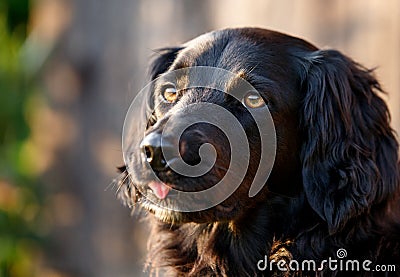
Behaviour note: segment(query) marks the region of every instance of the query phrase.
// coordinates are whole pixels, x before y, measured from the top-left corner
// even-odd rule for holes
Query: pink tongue
[[[154,193],[159,199],[165,199],[168,194],[170,190],[170,187],[169,187],[163,183],[154,181],[153,181],[148,184],[148,185]]]

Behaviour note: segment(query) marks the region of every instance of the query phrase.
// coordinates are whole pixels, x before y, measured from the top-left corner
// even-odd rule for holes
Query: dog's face
[[[128,204],[138,203],[165,222],[209,222],[234,219],[245,215],[249,210],[276,195],[294,197],[304,192],[310,205],[333,229],[342,225],[344,220],[361,213],[380,195],[385,195],[392,189],[391,185],[381,191],[371,190],[371,195],[364,201],[355,201],[354,195],[369,190],[373,183],[367,180],[378,180],[380,159],[369,154],[381,152],[396,165],[397,155],[388,150],[398,147],[389,127],[386,106],[373,90],[380,87],[370,73],[336,51],[330,50],[322,51],[301,39],[262,29],[244,28],[216,31],[203,35],[179,47],[162,49],[151,67],[151,115],[144,134],[138,143],[129,149],[125,162],[129,176],[121,185],[121,193]],[[214,125],[200,121],[189,126],[179,136],[172,130],[198,111],[192,104],[209,103],[222,108],[234,116],[244,130],[250,151],[245,177],[239,182],[234,173],[228,171],[233,151],[227,135]],[[261,159],[261,136],[252,112],[267,108],[272,117],[276,134],[276,155],[272,171],[261,192],[251,199],[248,194]],[[233,194],[223,202],[204,210],[191,212],[183,210],[178,206],[196,204],[197,198],[184,198],[185,203],[178,203],[179,192],[197,192],[211,188],[229,174],[225,187],[240,182]],[[222,82],[216,75],[212,82],[221,83],[224,91],[206,87],[186,87],[196,76],[185,74],[185,68],[200,67],[220,68],[233,74]],[[214,147],[215,161],[209,161],[213,166],[198,176],[187,176],[172,169],[176,157],[166,155],[169,149],[181,158],[188,166],[195,166],[201,163],[201,146],[209,143]],[[236,79],[240,79],[250,84],[255,91],[242,91],[237,98],[225,92],[234,89],[241,90]],[[378,140],[391,144],[386,148],[376,150]],[[171,79],[161,77],[177,71],[181,72]],[[380,126],[385,126],[388,131],[383,134]],[[373,137],[369,142],[365,140],[366,135]],[[202,157],[213,156],[212,151]]]
[[[298,118],[297,111],[300,104],[300,79],[294,51],[310,51],[316,49],[309,44],[294,38],[277,33],[256,29],[232,29],[209,33],[195,39],[178,48],[164,50],[154,62],[152,70],[154,85],[150,87],[153,98],[154,111],[140,146],[132,151],[132,163],[128,165],[136,191],[136,198],[141,199],[142,206],[153,212],[162,220],[175,222],[227,220],[239,216],[265,198],[267,191],[288,195],[295,193],[300,190],[301,185],[290,182],[292,177],[299,174],[298,141]],[[212,124],[198,123],[188,127],[178,139],[164,130],[167,122],[183,120],[177,114],[180,110],[197,103],[211,103],[225,109],[235,116],[245,131],[250,150],[249,163],[245,177],[236,191],[225,201],[207,210],[189,213],[174,211],[177,204],[173,197],[177,191],[195,192],[207,189],[218,183],[226,174],[231,161],[231,146],[226,134]],[[248,198],[248,191],[260,162],[260,135],[250,111],[266,107],[269,109],[275,124],[277,139],[277,153],[274,169],[270,177],[274,181],[255,198]],[[215,89],[203,88],[195,88],[183,89],[179,83],[193,77],[183,71],[178,78],[172,81],[157,77],[161,75],[196,66],[220,68],[231,72],[232,76],[224,81],[224,86],[239,87],[236,77],[247,81],[260,94],[244,91],[239,98]],[[166,159],[160,148],[162,140],[163,148],[167,144],[178,148],[183,161],[189,165],[197,165],[200,161],[199,148],[206,143],[210,143],[216,151],[216,161],[207,173],[197,177],[185,176],[176,172],[169,166],[173,159]],[[239,181],[234,178],[228,182],[234,183]],[[164,208],[160,207],[159,203],[163,203]]]

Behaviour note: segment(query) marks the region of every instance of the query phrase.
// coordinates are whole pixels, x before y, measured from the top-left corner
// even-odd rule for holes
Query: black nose
[[[140,146],[145,156],[147,161],[155,171],[163,171],[168,168],[168,164],[164,158],[163,151],[169,151],[172,146],[167,143],[166,141],[161,139],[161,134],[153,132],[147,135],[141,142]]]

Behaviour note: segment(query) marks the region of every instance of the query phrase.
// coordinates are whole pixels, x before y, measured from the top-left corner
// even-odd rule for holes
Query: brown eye
[[[167,84],[169,85],[165,85],[162,90],[162,96],[164,100],[165,101],[169,103],[173,103],[177,101],[178,95],[176,87],[172,84]]]
[[[262,97],[255,91],[251,91],[247,93],[243,99],[243,103],[246,107],[251,108],[257,108],[261,107],[265,105],[265,103]]]

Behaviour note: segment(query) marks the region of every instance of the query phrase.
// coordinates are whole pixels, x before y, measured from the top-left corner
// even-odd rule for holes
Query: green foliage
[[[26,28],[28,19],[29,9],[29,0],[5,0],[4,2],[0,2],[0,10],[5,11],[6,19],[6,23],[9,30],[14,30],[19,28],[23,31],[23,35],[26,36]]]
[[[31,136],[31,131],[25,112],[27,104],[37,93],[31,76],[27,76],[23,67],[23,63],[20,58],[20,51],[26,38],[26,33],[29,9],[29,0],[11,0],[4,2],[0,2],[0,277],[13,276],[34,276],[35,261],[41,241],[39,234],[38,221],[43,197],[34,174],[27,172],[26,165],[24,161],[24,146]]]

